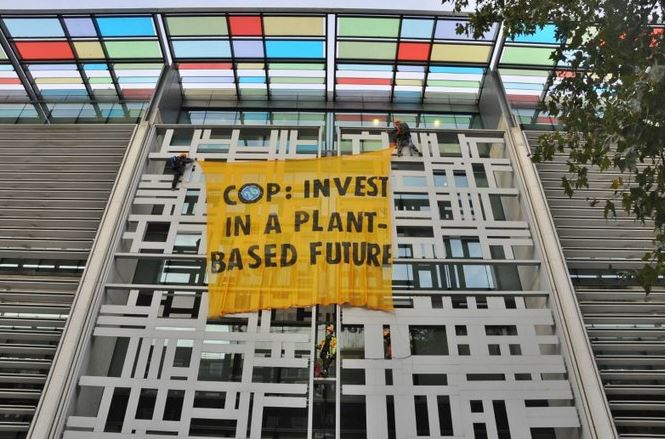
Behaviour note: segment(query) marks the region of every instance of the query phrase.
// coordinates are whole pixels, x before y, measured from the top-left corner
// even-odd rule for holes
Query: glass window
[[[445,171],[435,171],[433,175],[434,181],[434,185],[437,187],[447,187],[448,185],[447,179]]]
[[[410,325],[409,329],[411,352],[412,355],[448,355],[448,347],[446,335],[446,330],[445,326],[416,326]]]
[[[429,199],[427,194],[394,193],[394,204],[396,209],[402,211],[429,211],[430,209]]]
[[[461,170],[459,171],[454,171],[454,176],[455,186],[459,188],[468,187],[468,179],[465,171]]]
[[[411,187],[426,187],[427,185],[426,178],[423,176],[402,176],[402,181],[404,185],[404,186]]]
[[[243,364],[243,354],[236,354],[212,352],[202,352],[199,368],[198,376],[198,380],[203,381],[226,381],[237,382],[241,381]]]
[[[438,201],[439,212],[441,220],[453,220],[453,215],[452,206],[450,201]]]

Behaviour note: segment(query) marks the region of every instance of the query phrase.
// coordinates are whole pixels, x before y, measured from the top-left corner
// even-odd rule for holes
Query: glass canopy
[[[546,79],[554,67],[548,55],[558,45],[551,25],[533,35],[520,37],[498,45],[498,25],[478,40],[454,32],[464,18],[428,15],[306,14],[250,13],[191,13],[181,12],[124,15],[96,14],[0,15],[0,101],[21,102],[32,96],[44,101],[146,101],[152,96],[164,65],[172,65],[177,71],[183,96],[194,99],[323,100],[352,100],[418,103],[477,103],[484,76],[495,58],[509,98],[514,103],[540,99]]]

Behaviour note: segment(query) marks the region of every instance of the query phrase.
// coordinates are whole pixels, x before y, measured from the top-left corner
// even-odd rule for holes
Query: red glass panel
[[[372,85],[391,85],[391,79],[385,78],[338,78],[337,81],[338,84],[351,84]]]
[[[405,42],[399,44],[398,53],[398,60],[413,61],[426,61],[429,59],[430,47],[430,43],[403,43]]]
[[[60,41],[23,41],[15,43],[20,56],[24,60],[67,60],[74,59],[74,55],[68,42]]]
[[[0,84],[21,84],[20,79],[16,78],[0,78]]]
[[[155,90],[152,89],[123,89],[122,92],[124,99],[143,99],[150,98]]]
[[[261,17],[257,16],[231,16],[229,19],[230,32],[232,36],[262,36],[262,32]]]

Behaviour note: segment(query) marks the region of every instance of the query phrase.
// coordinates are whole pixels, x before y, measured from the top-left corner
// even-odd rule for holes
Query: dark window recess
[[[496,344],[490,344],[489,343],[488,348],[489,355],[494,356],[500,356],[501,354],[500,345]]]
[[[176,367],[189,367],[191,361],[192,347],[180,347],[176,347],[173,366]]]
[[[476,187],[485,188],[489,187],[489,185],[484,165],[482,164],[473,164],[472,167],[474,177],[476,185]]]
[[[505,213],[500,195],[490,194],[489,197],[492,214],[495,221],[505,221],[506,219]]]
[[[175,129],[172,136],[170,143],[171,146],[187,146],[191,145],[192,139],[193,139],[194,129],[189,128],[187,129]]]
[[[219,353],[210,354],[216,358],[201,358],[199,367],[198,380],[203,381],[228,381],[237,382],[241,381],[243,362],[243,355],[239,354]]]
[[[415,193],[394,193],[393,197],[395,209],[401,211],[429,211],[430,209],[429,198],[427,194]]]
[[[189,436],[212,437],[236,437],[236,428],[237,420],[231,420],[207,419],[201,418],[192,418],[190,423]]]
[[[506,309],[515,309],[517,308],[515,298],[513,297],[505,297],[504,300]]]
[[[466,377],[467,381],[505,381],[505,375],[503,374],[466,374]]]
[[[486,426],[484,423],[474,423],[473,425],[474,435],[474,439],[488,439],[487,431]]]
[[[471,400],[470,403],[470,408],[472,413],[482,413],[484,412],[483,405],[483,401],[481,400]]]
[[[465,296],[452,296],[451,300],[453,309],[466,309],[468,308],[467,297]]]
[[[467,327],[464,325],[455,325],[455,331],[457,336],[467,336],[468,332],[467,331]]]
[[[225,405],[226,392],[218,392],[200,391],[196,391],[194,397],[193,403],[193,407],[198,408],[216,408],[223,409]]]
[[[530,431],[531,435],[531,439],[557,439],[555,431],[553,428],[531,428]]]
[[[441,220],[453,220],[453,212],[452,208],[451,203],[450,201],[438,201],[438,205],[440,217]]]
[[[187,190],[182,208],[181,215],[193,215],[195,206],[198,200],[199,196],[199,190]]]
[[[384,370],[385,380],[385,384],[388,385],[393,385],[393,376],[392,369],[386,369]]]
[[[496,400],[492,402],[498,435],[498,439],[511,439],[511,437],[505,403],[503,400]]]
[[[104,432],[114,432],[121,433],[130,392],[130,388],[115,388],[109,409],[105,425]]]
[[[395,415],[394,402],[394,395],[387,395],[386,397],[387,419],[388,439],[396,439]]]
[[[547,400],[526,400],[524,401],[525,407],[549,407],[549,401]]]
[[[113,353],[109,367],[108,371],[107,376],[112,377],[120,377],[126,356],[129,339],[129,337],[118,337],[114,346]]]
[[[430,436],[429,423],[428,409],[427,402],[427,396],[414,395],[415,410],[416,426],[416,431],[418,436]]]
[[[443,309],[443,300],[442,296],[432,296],[431,298],[432,308],[435,309]]]
[[[412,374],[413,385],[422,385],[443,386],[447,385],[447,374],[436,374],[430,373],[426,374],[425,373],[421,374]]]
[[[483,296],[476,296],[476,308],[479,309],[487,309],[488,307],[487,297]]]
[[[518,344],[509,344],[509,347],[510,355],[522,355],[521,346]]]
[[[421,162],[399,162],[393,161],[391,164],[391,170],[399,170],[420,171],[424,171],[424,164]]]
[[[343,385],[347,384],[352,385],[365,385],[366,380],[365,379],[365,369],[354,369],[342,368],[341,373],[341,384]]]
[[[366,403],[364,395],[341,395],[340,406],[340,439],[354,439],[367,437],[366,416]]]
[[[460,344],[456,347],[458,347],[458,355],[462,356],[466,356],[470,355],[470,345],[466,344]]]
[[[414,355],[448,355],[449,352],[447,343],[446,330],[445,326],[409,326],[411,354]]]
[[[503,246],[496,246],[492,245],[491,247],[490,245],[490,250],[491,258],[494,259],[498,260],[502,260],[506,259],[505,254],[505,252]]]
[[[532,377],[530,373],[516,373],[515,376],[515,380],[518,381],[531,381],[532,379]]]
[[[304,439],[307,438],[307,408],[271,407],[263,407],[262,430],[261,438],[300,438]]]
[[[180,421],[181,415],[184,399],[184,390],[169,390],[167,396],[164,409],[163,420],[168,421]]]
[[[168,234],[170,227],[170,223],[164,222],[151,222],[147,224],[143,241],[150,242],[166,242]]]
[[[253,367],[252,382],[257,383],[306,383],[309,381],[308,374],[308,369],[304,368],[271,367],[270,367]]]
[[[396,229],[398,237],[434,237],[433,229],[430,227],[405,226],[404,226],[397,226]]]
[[[518,335],[516,325],[485,325],[485,331],[487,336],[514,336]]]
[[[451,410],[450,401],[448,396],[437,396],[437,403],[439,420],[440,428],[440,434],[443,436],[451,436],[454,434],[453,430],[452,415]]]
[[[157,389],[141,389],[136,412],[135,419],[152,419],[157,395]]]

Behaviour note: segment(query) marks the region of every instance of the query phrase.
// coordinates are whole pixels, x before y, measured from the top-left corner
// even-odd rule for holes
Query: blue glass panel
[[[263,45],[262,41],[253,41],[250,40],[246,41],[233,41],[234,56],[237,57],[260,58],[264,57],[263,52]]]
[[[338,70],[349,70],[372,71],[392,71],[393,67],[390,65],[373,65],[351,64],[338,64]]]
[[[65,18],[64,20],[69,34],[73,37],[78,37],[97,36],[97,33],[91,18]]]
[[[267,57],[280,58],[324,58],[324,45],[323,41],[266,41],[266,47]]]
[[[96,20],[103,38],[104,37],[137,36],[152,36],[156,35],[152,17],[98,17]]]
[[[435,73],[441,73],[464,74],[477,74],[481,75],[484,73],[484,69],[480,68],[464,67],[452,67],[430,66],[430,72]]]
[[[231,54],[229,41],[225,40],[195,40],[189,41],[173,41],[173,45],[176,58],[230,58]]]
[[[85,64],[84,67],[85,70],[108,70],[108,66],[105,64]]]
[[[265,78],[263,77],[257,77],[251,76],[253,77],[240,77],[239,80],[240,83],[265,83]]]
[[[22,19],[4,19],[4,22],[12,37],[60,37],[64,36],[64,31],[58,19],[54,18],[46,18]]]
[[[401,36],[404,38],[423,38],[430,39],[432,35],[432,30],[434,22],[433,20],[411,19],[402,19]]]
[[[533,35],[520,35],[510,41],[524,43],[531,43],[554,44],[558,44],[555,35],[556,25],[547,25],[542,28],[537,30]]]
[[[435,33],[435,39],[461,40],[470,41],[474,40],[471,35],[461,34],[456,34],[456,27],[458,23],[465,24],[464,22],[453,20],[439,20],[437,23]],[[495,25],[478,40],[492,40],[496,34],[497,30],[497,25]]]

